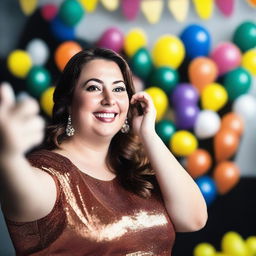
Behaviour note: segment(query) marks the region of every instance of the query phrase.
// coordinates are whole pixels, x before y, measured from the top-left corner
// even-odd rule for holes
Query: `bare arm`
[[[46,173],[38,169],[32,167],[26,159],[25,154],[30,148],[40,143],[43,137],[43,131],[44,123],[42,118],[38,116],[39,107],[35,100],[29,98],[16,104],[13,92],[10,86],[6,85],[0,86],[0,135],[1,139],[0,144],[0,199],[1,205],[6,216],[11,219],[17,221],[29,221],[37,219],[47,214],[53,207],[56,197],[56,189],[53,179]]]
[[[134,127],[141,139],[146,149],[147,155],[154,170],[155,170],[157,179],[160,186],[166,208],[173,222],[175,227],[178,232],[186,232],[199,230],[204,226],[207,220],[207,209],[205,201],[198,187],[194,181],[186,171],[179,163],[162,141],[155,131],[154,126],[156,112],[152,101],[149,95],[143,92],[141,92],[134,95],[131,103],[140,102],[144,109],[144,115],[134,118]]]

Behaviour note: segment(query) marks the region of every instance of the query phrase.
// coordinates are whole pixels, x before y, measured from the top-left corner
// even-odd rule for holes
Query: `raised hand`
[[[4,82],[0,87],[0,150],[1,154],[23,154],[33,147],[37,145],[42,141],[44,132],[44,122],[43,118],[38,115],[39,111],[39,107],[37,101],[29,97],[18,102],[15,101],[14,93],[10,85]]]
[[[146,136],[153,132],[155,132],[156,109],[155,110],[154,104],[150,96],[150,95],[145,92],[138,92],[132,96],[131,103],[132,104],[140,104],[143,110],[143,114],[139,116],[139,113],[134,113],[133,122],[133,127],[136,134],[143,137],[144,135]]]

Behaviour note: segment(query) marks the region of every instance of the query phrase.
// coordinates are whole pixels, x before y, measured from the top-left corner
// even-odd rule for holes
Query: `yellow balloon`
[[[137,50],[147,45],[147,39],[146,35],[142,29],[136,28],[128,32],[124,39],[124,50],[126,54],[130,57],[134,55]]]
[[[236,232],[232,231],[225,233],[224,235],[221,242],[222,251],[227,254],[229,255],[236,256],[248,256],[248,250],[246,246],[245,242],[241,236]]]
[[[211,244],[207,243],[201,243],[197,245],[194,249],[193,256],[215,256],[216,251],[214,247]]]
[[[15,76],[21,78],[25,78],[30,70],[32,65],[32,61],[31,58],[27,52],[23,50],[13,50],[15,51],[11,52],[7,58],[7,65],[10,72]]]
[[[215,252],[217,253],[213,256],[230,256],[230,255],[220,252]]]
[[[153,47],[152,52],[152,58],[155,66],[157,67],[164,66],[168,66],[175,69],[179,67],[183,60],[185,56],[185,50],[184,46],[182,42],[178,37],[171,35],[165,35],[161,37],[160,37],[157,41]]]
[[[52,116],[52,111],[54,103],[53,100],[53,95],[55,88],[56,87],[49,87],[49,88],[45,90],[42,94],[40,99],[40,103],[41,107],[45,113],[49,116]]]
[[[168,107],[168,98],[165,92],[161,89],[157,87],[150,87],[144,91],[150,95],[151,99],[152,98],[154,105],[156,109],[157,114],[156,115],[156,121],[160,121],[163,117],[166,112],[166,111]]]
[[[244,53],[243,57],[242,58],[242,66],[249,71],[252,75],[256,75],[256,49],[254,48],[252,49],[251,49]]]
[[[228,95],[226,89],[221,85],[217,83],[211,83],[204,88],[202,92],[201,97],[202,108],[214,111],[217,111],[221,109],[226,104],[228,99]]]
[[[249,255],[251,256],[256,255],[256,236],[251,236],[247,238],[245,242],[247,248],[249,252]]]
[[[192,133],[185,130],[181,130],[179,131],[178,131],[171,137],[170,142],[170,149],[175,155],[180,156],[187,156],[194,152],[197,148],[198,146],[198,142],[196,138]]]

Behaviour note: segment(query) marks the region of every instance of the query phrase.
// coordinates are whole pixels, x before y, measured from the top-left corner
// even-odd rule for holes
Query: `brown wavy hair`
[[[65,132],[68,116],[68,107],[71,105],[74,91],[76,85],[82,69],[85,64],[92,60],[99,59],[104,59],[115,62],[119,67],[122,73],[126,87],[129,99],[130,99],[135,92],[131,71],[126,61],[118,54],[108,49],[94,48],[96,49],[85,50],[81,51],[72,57],[67,64],[64,69],[59,80],[56,85],[55,91],[53,97],[54,104],[51,124],[47,126],[44,147],[50,150],[58,148],[63,141],[68,138]],[[121,183],[124,188],[146,198],[151,195],[151,191],[154,187],[154,173],[144,151],[141,143],[139,139],[134,133],[132,127],[132,114],[136,110],[136,106],[130,105],[127,118],[130,125],[130,131],[126,134],[121,133],[120,131],[112,138],[107,157],[107,163],[111,170],[114,170],[120,183]]]

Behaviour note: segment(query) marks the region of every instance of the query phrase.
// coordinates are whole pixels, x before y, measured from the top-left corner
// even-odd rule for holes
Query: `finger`
[[[2,82],[2,84],[0,86],[0,108],[6,110],[12,108],[15,104],[15,95],[13,90],[11,86],[8,82]]]
[[[142,107],[145,108],[153,108],[154,106],[153,102],[149,94],[148,94],[144,92],[140,92],[138,93],[133,95],[132,99],[131,100],[131,104],[135,104],[137,102],[142,103]]]
[[[28,98],[23,100],[17,103],[14,110],[14,115],[19,119],[25,119],[37,114],[38,114],[40,109],[38,104],[37,101],[30,97]]]

